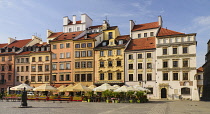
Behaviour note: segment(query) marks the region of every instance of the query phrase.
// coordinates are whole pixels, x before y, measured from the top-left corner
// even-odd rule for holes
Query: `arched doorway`
[[[167,93],[166,88],[162,88],[161,91],[161,98],[167,98]]]

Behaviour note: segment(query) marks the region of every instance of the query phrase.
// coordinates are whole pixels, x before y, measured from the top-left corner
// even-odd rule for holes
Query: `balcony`
[[[6,80],[0,80],[0,84],[5,84],[6,82]]]

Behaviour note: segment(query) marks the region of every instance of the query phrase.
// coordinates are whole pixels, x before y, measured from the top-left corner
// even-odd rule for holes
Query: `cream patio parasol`
[[[116,88],[106,83],[105,83],[100,86],[93,89],[93,91],[99,92],[107,90],[115,90]]]
[[[84,86],[80,83],[78,83],[78,84],[72,87],[74,92],[85,91],[91,91],[93,90],[89,88],[85,86]]]
[[[124,85],[125,86],[122,86],[119,88],[113,91],[116,92],[122,92],[135,91],[135,89],[131,87],[128,87]]]
[[[67,87],[65,85],[61,85],[61,86],[57,88],[58,90],[59,91]]]
[[[87,88],[89,88],[93,90],[93,89],[97,87],[95,85],[91,85]]]
[[[72,89],[73,85],[71,84],[66,87],[58,91],[61,92],[68,92],[73,91],[73,87]]]
[[[132,87],[137,91],[143,91],[150,92],[150,90],[142,87],[140,85],[136,85]]]
[[[58,89],[54,87],[49,84],[45,84],[41,85],[33,89],[33,91],[57,91]]]
[[[13,86],[15,87],[10,88],[10,90],[24,90],[25,87],[26,91],[33,90],[33,87],[30,86],[24,83],[21,84],[17,86]]]

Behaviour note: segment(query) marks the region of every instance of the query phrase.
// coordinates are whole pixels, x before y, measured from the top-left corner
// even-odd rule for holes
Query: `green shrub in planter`
[[[133,103],[133,100],[129,100],[130,103]]]
[[[137,100],[137,103],[140,103],[140,100]]]
[[[115,103],[119,103],[119,100],[115,100]]]

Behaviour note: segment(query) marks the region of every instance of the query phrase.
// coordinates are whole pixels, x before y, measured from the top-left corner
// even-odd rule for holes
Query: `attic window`
[[[102,46],[106,46],[106,42],[104,42],[103,41]]]
[[[123,40],[119,40],[119,45],[123,44]]]
[[[63,35],[66,36],[68,35]]]
[[[71,34],[74,35],[76,34]]]

